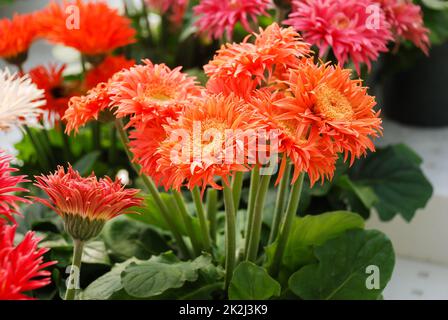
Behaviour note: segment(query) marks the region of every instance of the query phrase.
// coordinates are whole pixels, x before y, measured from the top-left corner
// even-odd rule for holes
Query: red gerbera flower
[[[128,69],[135,65],[135,61],[133,59],[127,60],[123,55],[115,56],[110,56],[112,55],[106,57],[102,63],[87,72],[86,77],[86,85],[87,89],[90,89],[102,82],[106,83],[114,74],[124,69]]]
[[[45,32],[44,36],[49,40],[55,43],[59,43],[76,49],[82,53],[89,56],[102,55],[106,54],[119,47],[127,45],[134,42],[135,31],[131,26],[131,20],[120,15],[117,10],[110,7],[104,1],[92,2],[87,2],[80,0],[72,2],[64,0],[63,5],[53,2],[44,10],[40,16],[40,21],[42,28]]]
[[[200,16],[195,25],[199,28],[200,32],[204,33],[213,38],[218,39],[226,32],[227,38],[232,39],[233,30],[238,21],[249,32],[253,31],[248,20],[251,20],[257,23],[258,17],[264,15],[268,16],[267,11],[272,4],[270,0],[247,0],[243,1],[237,0],[202,0],[198,5],[193,8],[195,15]]]
[[[27,53],[29,48],[35,39],[38,37],[40,30],[39,26],[36,21],[36,14],[22,14],[24,15],[15,14],[12,19],[5,18],[0,20],[0,57],[5,59],[10,62],[16,64],[22,64],[26,59]]]
[[[39,89],[45,90],[45,94],[46,104],[40,108],[47,111],[49,111],[49,116],[54,116],[58,119],[62,118],[67,108],[68,102],[70,98],[66,88],[64,84],[63,73],[66,67],[65,65],[60,66],[54,65],[49,65],[48,67],[38,66],[29,71],[30,77]]]
[[[50,277],[50,271],[42,270],[54,264],[57,262],[44,262],[43,255],[50,249],[44,248],[38,248],[39,238],[36,238],[34,232],[28,232],[20,243],[15,246],[14,241],[16,226],[9,226],[0,222],[0,300],[28,300],[33,298],[24,293],[33,290],[38,289],[47,285],[51,282]]]
[[[293,26],[297,30],[303,33],[304,39],[308,42],[318,47],[321,57],[325,55],[331,47],[335,56],[342,66],[350,59],[353,62],[359,73],[360,63],[365,63],[370,68],[371,62],[377,59],[380,53],[388,51],[387,45],[389,41],[393,39],[389,29],[390,27],[379,5],[374,4],[369,0],[294,0],[293,5],[294,9],[287,20],[283,23]],[[380,16],[373,22],[372,15],[372,10],[376,10]],[[379,25],[371,25],[376,22]]]
[[[114,181],[107,177],[98,179],[93,174],[87,178],[81,177],[81,175],[70,166],[66,172],[63,167],[59,166],[57,171],[53,174],[38,176],[35,177],[37,181],[35,185],[47,193],[50,199],[33,198],[50,208],[63,217],[69,215],[91,220],[109,220],[121,214],[131,213],[130,207],[138,206],[141,203],[142,199],[135,196],[140,192],[136,189],[126,189],[118,179]]]
[[[172,23],[176,25],[180,25],[184,17],[185,13],[188,8],[189,0],[146,0],[146,2],[151,8],[156,10],[163,14],[169,12],[169,18]]]
[[[11,193],[18,192],[28,192],[28,190],[24,188],[18,187],[18,184],[26,182],[25,176],[14,176],[10,174],[19,170],[10,167],[11,157],[4,154],[0,150],[0,221],[3,215],[10,220],[14,221],[13,213],[18,213],[18,209],[17,202],[29,203],[29,201],[20,197],[14,195]]]

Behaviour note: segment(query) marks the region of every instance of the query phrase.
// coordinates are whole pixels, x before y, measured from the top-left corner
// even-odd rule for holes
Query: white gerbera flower
[[[45,105],[44,91],[37,88],[28,75],[21,77],[16,73],[12,74],[8,68],[4,70],[0,70],[0,130],[7,130],[14,126],[37,124],[36,120],[42,113],[41,106]]]

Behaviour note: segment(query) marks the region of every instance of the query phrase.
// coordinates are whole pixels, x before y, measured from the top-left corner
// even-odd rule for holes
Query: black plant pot
[[[379,100],[383,109],[388,117],[401,123],[418,126],[433,127],[448,126],[448,43],[431,48],[430,57],[421,56],[415,60],[411,68],[408,68],[404,71],[400,71],[383,79]],[[400,54],[391,59],[400,59]],[[386,64],[391,67],[391,60]],[[398,65],[400,61],[395,61]]]

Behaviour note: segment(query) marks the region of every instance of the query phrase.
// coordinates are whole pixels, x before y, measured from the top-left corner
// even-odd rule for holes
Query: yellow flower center
[[[353,120],[354,112],[351,104],[349,100],[339,91],[326,85],[324,85],[316,91],[316,101],[314,111],[321,114],[325,118],[331,120]]]
[[[166,86],[162,86],[158,85],[159,86],[149,86],[145,91],[145,99],[152,101],[156,101],[163,102],[170,100],[172,100],[175,96],[175,92],[173,89]]]
[[[333,19],[332,24],[338,28],[338,29],[343,30],[348,28],[350,24],[350,19],[343,14],[339,14]]]

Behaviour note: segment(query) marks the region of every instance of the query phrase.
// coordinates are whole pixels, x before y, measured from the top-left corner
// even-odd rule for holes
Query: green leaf
[[[140,214],[131,214],[126,216],[132,219],[137,220],[146,224],[154,226],[166,231],[170,231],[170,229],[165,221],[161,211],[156,204],[152,196],[145,196],[145,206],[132,209]],[[188,236],[186,226],[182,217],[178,213],[175,201],[172,195],[165,193],[160,193],[161,197],[167,207],[172,219],[180,233],[184,236]],[[201,232],[199,221],[197,217],[190,215],[191,222],[196,233],[200,234]]]
[[[431,197],[433,192],[433,188],[423,173],[420,167],[421,161],[420,157],[407,146],[401,144],[379,149],[376,153],[370,154],[366,159],[360,159],[355,165],[350,172],[350,177],[356,188],[368,188],[372,189],[379,200],[375,202],[374,207],[382,220],[387,221],[393,219],[398,213],[407,221],[411,220],[419,208],[424,208]]]
[[[123,261],[133,257],[144,260],[149,258],[153,255],[162,253],[170,249],[163,237],[155,230],[148,226],[137,221],[134,221],[123,216],[121,216],[107,223],[102,233],[102,236],[107,247],[111,251],[113,256],[117,259]]]
[[[77,161],[73,166],[74,169],[78,171],[82,175],[84,175],[89,174],[93,167],[95,163],[98,159],[100,155],[100,151],[94,151],[87,154]]]
[[[121,281],[121,274],[125,269],[128,265],[139,260],[132,258],[122,263],[116,264],[112,269],[112,270],[98,278],[93,282],[83,291],[82,295],[83,299],[90,300],[106,300],[110,298],[117,292],[123,289]]]
[[[89,241],[84,247],[82,261],[83,263],[98,264],[110,265],[110,261],[109,257],[107,253],[106,247],[103,241]]]
[[[296,217],[293,223],[291,230],[285,249],[281,265],[281,278],[286,279],[301,267],[308,264],[317,262],[313,251],[314,247],[321,245],[328,240],[336,237],[348,230],[353,229],[362,229],[364,226],[364,219],[357,214],[344,211],[334,211],[315,216]],[[267,264],[268,268],[271,265],[278,242],[275,242],[266,248]]]
[[[211,256],[201,256],[193,261],[179,261],[176,256],[170,252],[157,257],[153,257],[147,261],[130,264],[125,270],[122,275],[122,281],[125,291],[132,296],[139,298],[148,298],[160,295],[170,289],[177,288],[181,288],[187,281],[192,282],[198,280],[198,270],[205,268],[211,264]]]
[[[392,244],[388,238],[380,232],[375,230],[351,230],[315,249],[315,253],[319,262],[304,267],[292,275],[289,281],[289,288],[297,295],[303,299],[339,300],[344,299],[378,299],[391,277],[394,266],[395,260]],[[371,278],[374,274],[369,271],[370,265],[378,268],[378,288],[368,286],[374,284]]]
[[[281,289],[280,284],[269,275],[265,269],[250,262],[241,262],[235,270],[229,288],[229,299],[234,300],[266,300],[274,296],[279,296]]]

